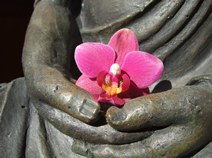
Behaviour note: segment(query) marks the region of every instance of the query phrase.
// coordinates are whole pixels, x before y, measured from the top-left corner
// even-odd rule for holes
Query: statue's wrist
[[[76,1],[68,0],[35,0],[34,4],[34,8],[35,7],[40,4],[42,3],[43,4],[51,5],[53,7],[57,6],[65,8],[65,9],[70,11],[72,15],[73,18],[75,18],[80,14],[81,10],[82,1],[80,0],[74,0]]]

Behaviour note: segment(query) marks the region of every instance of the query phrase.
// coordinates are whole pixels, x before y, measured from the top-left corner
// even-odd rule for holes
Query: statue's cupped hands
[[[75,47],[81,42],[79,31],[75,21],[66,6],[62,7],[63,4],[57,4],[56,1],[40,1],[36,6],[32,16],[27,30],[23,52],[23,57],[22,59],[26,84],[32,103],[37,109],[40,115],[62,132],[72,137],[99,144],[124,144],[137,141],[146,137],[152,134],[152,131],[148,132],[142,132],[122,133],[105,124],[99,123],[103,126],[99,126],[88,125],[96,122],[100,118],[101,112],[99,103],[94,100],[91,94],[75,85],[71,78],[77,75],[77,70],[74,63],[74,60],[72,60]]]
[[[87,124],[92,124],[98,120],[101,113],[100,104],[94,101],[91,94],[80,88],[70,81],[71,76],[71,72],[76,72],[72,58],[75,47],[80,43],[80,37],[76,23],[65,5],[57,4],[51,5],[56,1],[42,1],[37,4],[34,11],[27,31],[23,52],[23,65],[26,84],[32,102],[42,116],[62,132],[77,139],[73,146],[74,151],[86,156],[113,157],[161,157],[165,156],[174,157],[184,154],[201,146],[207,144],[211,139],[211,116],[212,112],[211,103],[211,93],[212,89],[210,79],[199,80],[190,85],[160,93],[152,94],[136,98],[126,102],[122,108],[113,107],[109,108],[106,114],[107,120],[109,124],[93,126]]]
[[[146,138],[137,142],[123,145],[122,146],[114,145],[101,145],[97,146],[91,143],[86,143],[82,141],[76,141],[73,147],[76,152],[91,155],[95,157],[137,157],[177,157],[184,156],[189,153],[192,154],[194,151],[210,142],[211,140],[212,123],[211,118],[212,111],[211,102],[211,92],[212,88],[211,83],[211,78],[207,76],[203,76],[192,79],[187,85],[180,88],[175,88],[164,92],[152,94],[137,98],[126,102],[122,109],[114,106],[108,109],[106,114],[108,123],[114,128],[120,131],[130,132],[142,130],[154,130],[153,134]]]

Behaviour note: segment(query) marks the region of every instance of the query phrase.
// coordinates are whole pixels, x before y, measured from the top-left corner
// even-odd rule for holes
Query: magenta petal
[[[127,74],[124,74],[122,75],[123,83],[121,87],[122,87],[122,92],[126,91],[129,87],[130,85],[130,80]]]
[[[158,80],[162,73],[163,69],[163,63],[157,58],[148,53],[136,51],[132,52],[130,52],[126,57],[123,64],[121,69],[125,72],[130,76],[130,80],[134,82],[137,86],[139,88],[145,88],[149,86],[155,82],[157,80]]]
[[[75,59],[78,67],[81,72],[85,75],[90,78],[96,78],[99,73],[100,72],[104,70],[107,71],[109,71],[110,67],[114,62],[116,55],[112,48],[110,46],[99,43],[84,43],[76,47],[75,54]]]
[[[110,103],[114,105],[119,106],[123,105],[125,102],[123,99],[119,98],[118,97],[117,95],[113,96],[110,96],[106,93],[102,95],[93,95],[93,99],[97,101],[97,102],[101,102]]]
[[[132,51],[138,51],[138,43],[135,35],[131,30],[127,29],[121,29],[113,35],[108,45],[112,47],[115,51],[117,55],[117,57],[115,61],[115,63],[117,63],[121,66],[122,66],[124,59],[127,54]]]
[[[149,88],[145,88],[141,90],[143,91],[142,92],[143,96],[148,95],[150,93]],[[140,90],[140,92],[141,92],[141,91]]]
[[[93,99],[97,101],[98,102],[102,102],[114,104],[114,102],[111,96],[109,96],[106,92],[105,94],[99,95],[93,95]]]
[[[150,93],[149,90],[149,88],[140,89],[133,83],[131,83],[129,89],[126,91],[122,93],[118,94],[118,97],[124,100],[125,101],[135,98],[146,95]]]
[[[119,106],[124,105],[125,101],[117,96],[116,94],[115,96],[112,97],[114,98],[112,98],[114,102],[114,105]]]
[[[109,73],[106,71],[101,71],[98,75],[96,80],[97,80],[98,85],[101,87],[102,87],[102,83],[103,84],[105,80],[105,76]]]
[[[81,75],[83,76],[79,76],[81,77],[77,80],[76,85],[80,87],[85,90],[94,95],[99,95],[105,93],[105,91],[98,85],[96,80],[93,80],[84,75]]]

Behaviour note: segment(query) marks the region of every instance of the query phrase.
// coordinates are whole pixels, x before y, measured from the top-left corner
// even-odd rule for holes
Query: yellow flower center
[[[121,74],[121,70],[120,66],[116,63],[112,65],[111,64],[109,75],[108,73],[105,77],[104,83],[103,81],[102,87],[107,93],[107,94],[112,96],[116,94],[118,94],[122,92],[122,86],[121,88],[122,83]]]

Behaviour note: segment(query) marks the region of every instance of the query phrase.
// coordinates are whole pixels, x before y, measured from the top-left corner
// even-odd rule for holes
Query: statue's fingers
[[[70,115],[55,108],[47,104],[37,101],[36,100],[32,98],[31,101],[41,116],[55,127],[60,131],[65,134],[73,138],[79,139],[97,144],[123,144],[130,143],[145,139],[146,138],[150,136],[153,132],[154,131],[130,132],[131,133],[121,132],[116,130],[111,127],[107,124],[103,124],[98,126],[92,126],[84,123],[79,120],[74,118]]]
[[[179,124],[188,121],[185,119],[189,119],[191,115],[198,115],[201,110],[202,113],[205,109],[201,104],[208,100],[205,99],[210,98],[210,94],[205,91],[205,88],[200,86],[187,86],[180,88],[173,89],[165,92],[155,94],[151,94],[146,96],[137,98],[129,101],[125,104],[123,108],[111,107],[107,112],[107,121],[113,128],[124,131],[129,131],[146,128],[150,127],[167,126],[171,124]]]
[[[80,155],[87,157],[98,157],[105,158],[109,157],[120,158],[141,157],[151,157],[151,152],[149,148],[140,142],[133,143],[131,144],[119,145],[115,145],[103,144],[105,145],[97,144],[99,145],[94,144],[79,140],[75,140],[72,146],[72,151]]]
[[[91,94],[78,87],[74,85],[73,85],[70,92],[65,90],[64,92],[63,90],[60,92],[61,91],[55,92],[59,94],[57,94],[57,98],[55,98],[55,101],[59,103],[55,105],[57,106],[56,107],[61,110],[84,122],[89,123],[96,122],[100,115],[100,104],[94,100]]]
[[[100,113],[100,107],[99,103],[94,100],[93,99],[92,95],[86,91],[78,87],[73,83],[68,80],[60,71],[54,68],[52,68],[48,66],[42,65],[41,67],[37,67],[40,68],[33,71],[34,75],[33,79],[29,74],[25,77],[25,78],[30,96],[37,99],[41,102],[48,104],[70,115],[84,122],[89,123],[95,122],[98,118]]]
[[[210,134],[203,136],[201,128],[195,130],[192,125],[181,125],[179,126],[171,126],[154,132],[154,134],[145,140],[129,144],[121,145],[107,145],[109,144],[101,145],[97,145],[89,143],[83,141],[75,140],[75,141],[72,147],[73,151],[79,154],[90,157],[115,157],[119,158],[140,157],[172,157],[185,156],[187,151],[191,149],[196,149],[201,146],[205,144],[205,140]],[[198,145],[196,144],[197,140],[199,143]],[[192,130],[195,131],[196,132],[192,132]]]

